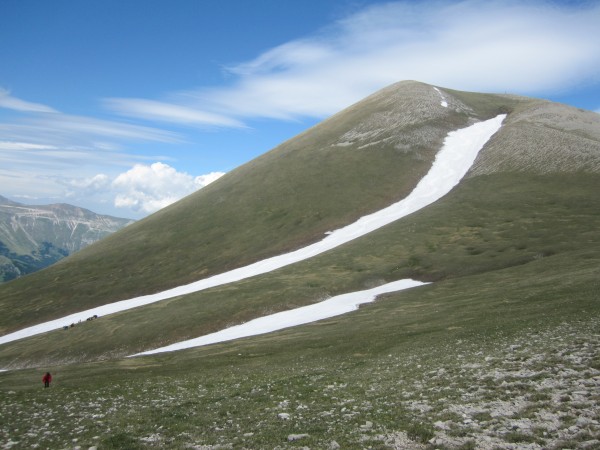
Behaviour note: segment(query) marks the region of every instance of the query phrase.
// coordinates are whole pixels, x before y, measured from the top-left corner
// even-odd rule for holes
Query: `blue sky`
[[[347,106],[396,81],[414,79],[444,87],[483,92],[505,92],[549,99],[600,112],[600,2],[546,1],[407,1],[393,2],[354,0],[205,0],[126,0],[81,1],[7,0],[0,3],[0,195],[26,203],[66,202],[120,217],[140,218],[202,187],[206,183],[261,154]]]

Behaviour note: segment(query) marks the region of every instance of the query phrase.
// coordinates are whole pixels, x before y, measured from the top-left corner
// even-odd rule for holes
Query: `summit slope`
[[[94,309],[84,311],[65,317],[28,328],[0,337],[0,344],[59,328],[92,316],[103,315],[122,311],[178,296],[201,291],[213,287],[231,283],[273,271],[318,255],[365,235],[421,209],[443,197],[457,184],[469,169],[482,147],[500,127],[505,115],[500,115],[496,118],[475,124],[463,129],[450,132],[444,141],[442,148],[437,154],[430,170],[419,182],[413,191],[404,199],[370,215],[362,217],[357,221],[342,228],[328,233],[326,237],[320,241],[292,252],[272,257],[247,266],[158,293],[117,302]]]
[[[76,254],[47,271],[0,289],[0,296],[13,314],[0,319],[0,333],[5,333],[23,325],[50,319],[126,298],[158,292],[239,267],[319,241],[328,231],[340,228],[365,215],[381,209],[405,197],[425,174],[448,132],[497,115],[516,102],[500,98],[478,111],[459,100],[449,99],[450,108],[443,108],[439,102],[439,94],[430,86],[415,82],[402,82],[376,93],[222,177],[218,181],[97,244]],[[25,305],[35,305],[36,317],[31,317]]]

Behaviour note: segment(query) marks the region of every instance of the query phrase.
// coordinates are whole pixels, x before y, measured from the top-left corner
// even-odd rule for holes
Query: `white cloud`
[[[183,142],[182,136],[177,133],[157,128],[85,116],[63,114],[48,106],[24,101],[11,96],[7,90],[0,88],[0,106],[20,111],[27,114],[14,117],[11,121],[0,122],[0,152],[17,151],[24,157],[29,152],[56,149],[60,149],[64,152],[72,152],[75,148],[82,152],[87,152],[91,155],[97,151],[103,152],[118,150],[123,142],[142,141],[151,142],[170,143]],[[47,151],[44,156],[52,156]],[[32,161],[33,165],[38,162]]]
[[[598,81],[597,76],[600,71],[600,4],[562,5],[548,1],[507,1],[468,0],[460,2],[396,2],[371,6],[343,19],[314,35],[272,48],[252,60],[230,67],[228,71],[236,77],[235,82],[227,87],[215,89],[202,88],[171,95],[170,108],[185,107],[185,114],[172,116],[173,121],[188,121],[194,110],[201,114],[211,113],[237,120],[260,117],[280,119],[295,119],[301,117],[325,117],[394,82],[410,79],[457,89],[491,92],[510,92],[533,95]],[[118,107],[135,114],[137,99],[119,99]]]
[[[111,188],[118,192],[115,198],[115,206],[147,213],[151,213],[171,204],[216,180],[224,174],[215,172],[207,175],[194,177],[184,172],[180,172],[166,164],[159,162],[149,165],[137,164],[131,169],[119,175],[112,183]]]
[[[58,176],[62,178],[69,173],[75,173],[80,176],[86,172],[85,168],[101,166],[108,167],[129,167],[141,158],[129,154],[117,151],[117,149],[105,148],[100,144],[93,144],[89,146],[78,146],[62,145],[59,138],[55,136],[54,140],[49,140],[57,145],[22,141],[0,141],[0,167],[9,168],[14,171],[36,171],[47,176]],[[38,142],[44,142],[37,135]]]
[[[596,43],[600,41],[600,8],[569,11],[548,7],[476,1],[455,4],[439,3],[436,9],[429,1],[416,4],[396,3],[373,7],[340,22],[324,37],[319,36],[311,41],[300,41],[293,45],[287,44],[260,56],[256,60],[241,66],[244,75],[235,88],[204,93],[222,110],[234,111],[242,116],[253,115],[257,106],[259,115],[278,117],[285,116],[324,116],[333,113],[382,87],[403,79],[414,79],[454,88],[487,91],[539,92],[583,81],[600,70],[600,48]],[[311,61],[290,57],[301,52],[298,47],[303,47],[312,54],[317,54],[316,48],[321,48],[322,57],[316,57]]]
[[[11,123],[0,123],[0,183],[4,195],[28,195],[42,199],[67,197],[71,202],[92,206],[89,202],[96,201],[101,207],[105,204],[108,192],[98,187],[103,180],[95,176],[99,169],[113,174],[149,157],[120,149],[123,142],[149,141],[170,143],[182,141],[177,134],[152,128],[92,118],[55,113],[41,115],[37,114]]]
[[[243,123],[238,120],[219,114],[211,113],[188,107],[171,103],[140,99],[120,99],[117,98],[105,100],[105,105],[114,111],[126,116],[132,116],[148,120],[152,120],[190,125],[226,127],[233,127],[237,128],[244,127]]]
[[[26,142],[2,141],[0,141],[0,150],[12,151],[35,150],[56,150],[57,148],[56,146],[40,144],[37,144]]]
[[[27,112],[48,113],[57,113],[56,110],[48,106],[42,104],[29,102],[20,99],[10,95],[10,93],[7,89],[0,88],[0,108],[5,108],[14,110],[19,111]]]
[[[211,173],[203,175],[197,176],[194,178],[194,182],[197,187],[200,188],[204,187],[209,184],[215,181],[224,175],[226,173],[220,172],[211,172]]]
[[[111,182],[109,176],[105,174],[97,174],[91,177],[75,179],[68,180],[66,184],[78,190],[100,191],[105,189],[109,187]]]
[[[21,137],[28,133],[38,136],[43,136],[46,142],[53,139],[64,142],[89,143],[96,141],[100,137],[104,139],[164,142],[177,142],[181,140],[176,133],[155,128],[107,120],[98,119],[90,117],[59,114],[32,117],[15,123],[0,124],[0,130]]]

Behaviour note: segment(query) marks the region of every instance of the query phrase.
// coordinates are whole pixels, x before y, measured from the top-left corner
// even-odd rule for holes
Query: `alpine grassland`
[[[598,259],[570,259],[569,269],[550,257],[484,275],[472,275],[434,284],[386,297],[352,314],[251,339],[147,357],[60,366],[45,366],[56,378],[50,389],[42,389],[40,368],[2,373],[1,427],[3,443],[14,442],[14,448],[96,446],[100,448],[328,448],[336,444],[345,448],[454,448],[504,448],[530,441],[544,448],[560,448],[567,439],[571,448],[598,438],[599,321],[597,315]]]
[[[3,448],[346,449],[548,449],[600,447],[600,121],[595,114],[523,97],[469,93],[443,89],[448,108],[441,107],[439,94],[429,85],[407,81],[378,92],[179,202],[42,271],[0,286],[1,334],[90,307],[191,282],[320,240],[326,233],[405,197],[429,168],[447,132],[502,113],[507,114],[503,127],[485,146],[465,178],[445,197],[413,214],[316,257],[259,276],[162,301],[0,346],[0,387],[0,444]],[[404,278],[413,278],[430,284],[385,295],[351,313],[273,333],[174,352],[129,358],[132,354],[214,332],[268,314],[318,302],[339,294],[370,288]],[[40,379],[49,370],[55,378],[46,390]]]

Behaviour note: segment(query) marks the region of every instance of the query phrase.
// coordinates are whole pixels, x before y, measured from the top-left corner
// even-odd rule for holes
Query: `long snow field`
[[[265,316],[200,337],[176,343],[160,348],[139,353],[131,356],[139,356],[172,351],[195,347],[263,334],[340,315],[357,309],[360,304],[368,303],[374,301],[378,295],[410,288],[426,284],[422,282],[409,279],[404,279],[382,285],[372,289],[339,295],[318,303]]]
[[[86,319],[94,315],[103,316],[167,299],[230,283],[272,271],[318,255],[364,235],[419,210],[441,198],[457,185],[472,165],[478,153],[492,135],[499,130],[506,115],[502,114],[487,121],[476,123],[468,127],[448,133],[429,171],[406,198],[379,211],[361,218],[352,224],[329,233],[323,240],[298,250],[266,259],[252,264],[185,285],[154,294],[124,300],[94,308],[20,330],[0,337],[0,345],[60,328]],[[357,308],[359,304],[371,301],[378,295],[424,284],[413,280],[399,280],[373,289],[340,295],[319,303],[267,316],[205,336],[157,349],[144,352],[138,355],[177,350],[261,334],[342,314]]]

